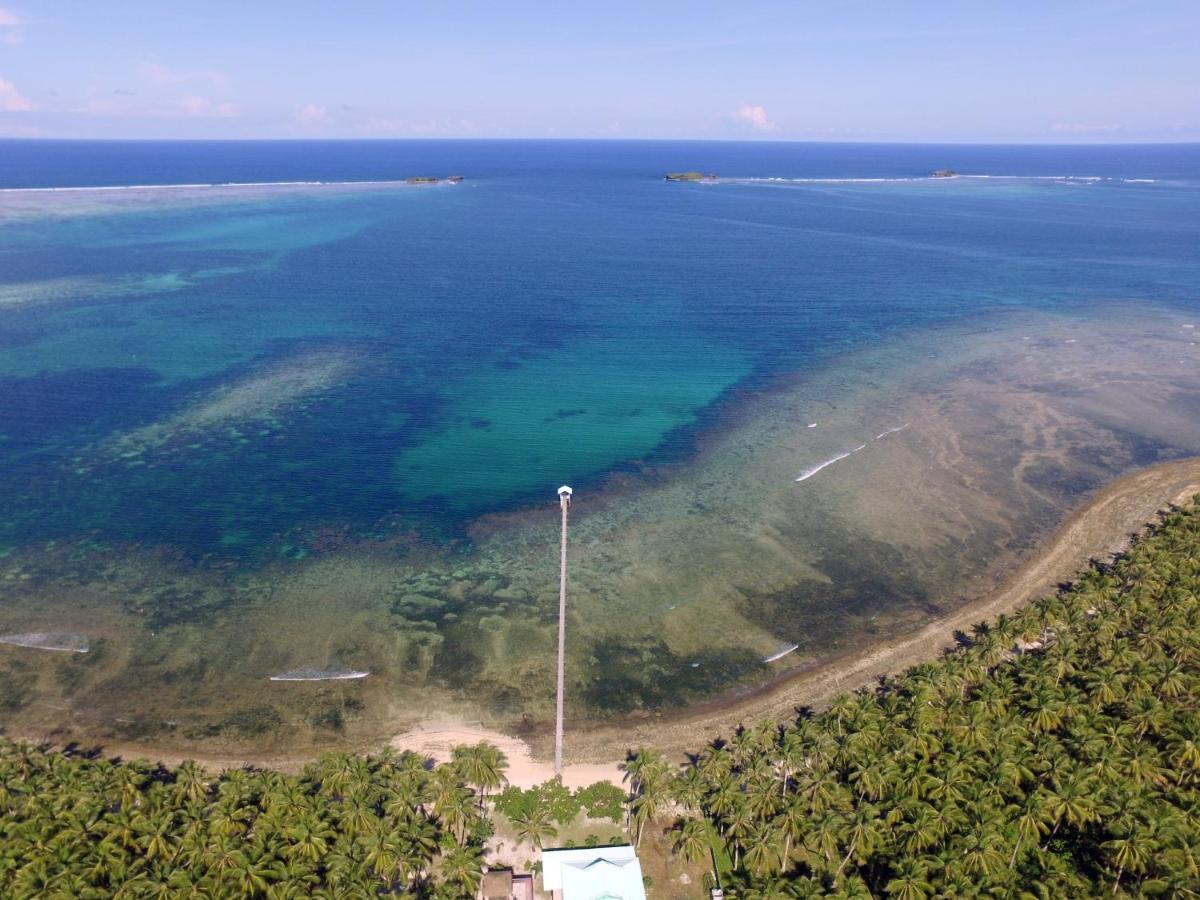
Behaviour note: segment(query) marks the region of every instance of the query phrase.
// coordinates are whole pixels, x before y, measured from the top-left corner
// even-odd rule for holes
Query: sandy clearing
[[[509,766],[506,775],[508,783],[523,788],[528,788],[551,779],[554,775],[552,763],[533,760],[530,746],[521,739],[483,728],[477,724],[462,722],[431,722],[397,736],[389,742],[393,749],[426,755],[438,762],[448,761],[455,746],[478,743],[484,741],[494,744],[507,756]],[[575,790],[600,781],[608,781],[618,786],[622,785],[622,774],[616,762],[602,763],[580,763],[563,766],[563,784]]]

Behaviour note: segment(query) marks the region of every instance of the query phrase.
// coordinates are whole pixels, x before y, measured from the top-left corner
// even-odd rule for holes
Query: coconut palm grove
[[[596,787],[573,793],[559,786],[503,791],[505,758],[489,744],[458,748],[450,761],[437,766],[412,754],[327,755],[297,775],[242,769],[213,774],[188,761],[175,768],[106,758],[101,751],[0,743],[0,897],[472,897],[478,891],[487,842],[499,814],[535,847],[586,806],[590,815],[611,815],[640,846],[648,831],[667,837],[675,855],[708,868],[707,882],[733,897],[976,897],[1200,896],[1200,505],[1173,510],[1111,564],[1094,564],[1072,586],[961,636],[954,651],[867,690],[843,696],[819,714],[805,709],[790,723],[760,722],[703,748],[681,764],[648,747],[632,752],[625,766],[628,793]]]

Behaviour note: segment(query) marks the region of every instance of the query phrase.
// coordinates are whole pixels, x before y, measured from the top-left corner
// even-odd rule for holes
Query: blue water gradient
[[[452,536],[482,512],[519,507],[567,480],[586,490],[613,470],[685,455],[733,388],[760,387],[854,347],[1005,304],[1086,310],[1097,299],[1147,299],[1196,311],[1200,288],[1200,146],[1048,148],[614,142],[196,142],[160,143],[0,141],[0,188],[196,183],[397,180],[413,175],[463,174],[463,184],[346,192],[318,189],[194,203],[158,202],[64,214],[60,194],[0,193],[0,548],[77,535],[172,545],[192,554],[303,554],[322,529]],[[661,174],[684,168],[719,173],[717,184],[667,184]],[[3,216],[6,206],[33,196],[56,214]],[[967,174],[1014,177],[927,179],[941,166]]]

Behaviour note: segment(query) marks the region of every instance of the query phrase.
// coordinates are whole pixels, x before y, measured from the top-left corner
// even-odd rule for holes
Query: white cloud
[[[1060,133],[1071,134],[1093,134],[1117,132],[1122,130],[1122,126],[1118,125],[1099,125],[1075,123],[1056,123],[1053,127],[1053,131]]]
[[[93,95],[80,105],[74,107],[72,111],[86,116],[105,118],[164,119],[194,118],[233,118],[241,116],[241,111],[234,103],[214,100],[204,96],[194,95],[143,103],[135,92],[120,90],[102,95]]]
[[[239,115],[238,109],[234,104],[227,102],[215,102],[207,98],[198,96],[184,97],[180,102],[179,106],[184,116],[192,118],[233,118]]]
[[[176,70],[157,62],[146,62],[141,65],[141,72],[144,77],[153,82],[165,85],[170,85],[199,82],[208,84],[214,87],[225,87],[229,80],[227,74],[213,70]]]
[[[448,136],[470,134],[476,132],[476,126],[472,121],[464,119],[457,120],[429,120],[413,123],[412,130],[415,135],[424,136]]]
[[[402,133],[408,130],[408,125],[404,120],[382,117],[369,117],[359,125],[359,131],[369,135],[385,135]]]
[[[383,117],[368,117],[356,127],[361,134],[376,136],[390,135],[399,136],[426,137],[444,136],[449,137],[474,135],[479,130],[473,121],[465,119],[453,120],[433,120],[415,121]]]
[[[322,124],[328,121],[329,117],[328,109],[322,105],[310,102],[301,107],[294,113],[294,117],[298,122],[309,125],[313,125]]]
[[[97,99],[93,98],[75,109],[74,111],[85,115],[94,116],[106,116],[116,114],[122,110],[115,102],[110,99]]]
[[[5,8],[0,8],[0,44],[16,45],[22,42],[23,38],[22,26],[29,24],[29,20]]]
[[[729,118],[736,123],[748,126],[756,131],[771,132],[778,130],[776,123],[769,118],[764,107],[760,105],[745,104],[734,112],[730,114]]]
[[[0,112],[17,112],[30,111],[36,108],[34,103],[20,93],[12,82],[0,78]]]

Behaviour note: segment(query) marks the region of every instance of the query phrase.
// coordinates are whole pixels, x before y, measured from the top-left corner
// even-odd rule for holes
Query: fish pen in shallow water
[[[787,656],[798,649],[799,645],[794,643],[782,644],[769,654],[763,658],[763,663],[771,663]]]
[[[320,669],[309,666],[299,667],[299,668],[275,675],[270,676],[269,681],[312,681],[351,680],[364,678],[368,676],[370,672],[343,668],[336,668]]]
[[[86,653],[90,650],[89,638],[83,634],[64,632],[32,632],[26,633],[0,635],[0,643],[37,649],[63,652]]]

